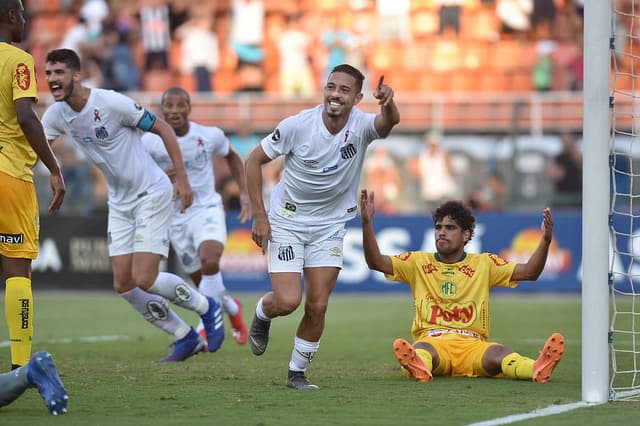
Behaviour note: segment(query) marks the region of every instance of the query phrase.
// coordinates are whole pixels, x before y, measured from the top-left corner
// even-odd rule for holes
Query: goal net
[[[610,46],[612,71],[611,75],[610,102],[611,120],[609,160],[611,193],[609,222],[611,239],[611,259],[609,271],[610,303],[610,326],[609,331],[610,377],[609,400],[640,399],[640,189],[640,101],[640,0],[611,0],[612,15]]]

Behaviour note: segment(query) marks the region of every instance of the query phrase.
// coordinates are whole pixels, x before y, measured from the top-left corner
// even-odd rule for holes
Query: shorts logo
[[[168,318],[168,314],[165,304],[155,301],[150,301],[147,305],[147,309],[148,311],[145,317],[149,316],[151,320],[165,320]]]
[[[30,309],[30,303],[28,299],[19,299],[20,306],[21,328],[22,329],[26,329],[29,327]]]
[[[107,138],[109,136],[107,131],[105,127],[103,126],[100,127],[95,129],[95,134],[97,138],[103,140]]]
[[[10,234],[0,233],[0,243],[11,244],[23,244],[24,242],[24,234]]]
[[[295,212],[297,209],[296,205],[292,204],[293,203],[286,202],[285,205],[285,209],[292,212]]]
[[[282,261],[290,261],[294,259],[295,255],[292,246],[288,245],[286,246],[280,246],[278,250],[278,259]]]
[[[341,156],[343,159],[347,159],[352,158],[356,155],[357,151],[354,145],[350,143],[350,144],[347,145],[341,148],[340,149]]]
[[[357,210],[357,206],[354,206],[352,207],[348,209],[347,208],[347,213],[351,213],[356,211]]]
[[[178,300],[186,302],[187,301],[191,300],[192,296],[192,293],[190,289],[187,284],[181,284],[177,286],[176,287],[175,292],[178,299]]]
[[[338,257],[342,256],[342,249],[339,247],[333,247],[329,249],[329,255]]]
[[[31,72],[28,66],[23,63],[19,63],[16,67],[15,78],[17,86],[22,90],[27,90],[30,88],[31,78]]]

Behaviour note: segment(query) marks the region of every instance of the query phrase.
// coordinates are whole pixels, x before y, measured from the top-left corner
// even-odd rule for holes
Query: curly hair
[[[467,229],[470,233],[469,241],[471,240],[474,234],[476,219],[473,214],[472,210],[459,201],[447,201],[439,206],[433,213],[432,217],[434,224],[442,220],[448,216],[460,226],[464,232]]]

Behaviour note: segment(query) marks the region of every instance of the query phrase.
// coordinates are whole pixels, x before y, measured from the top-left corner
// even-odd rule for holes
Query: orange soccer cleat
[[[538,358],[534,363],[532,381],[539,383],[547,383],[550,379],[551,375],[558,364],[561,360],[564,354],[564,337],[559,333],[553,333],[547,340]]]
[[[415,350],[409,342],[401,338],[399,338],[394,341],[393,345],[394,353],[399,363],[406,373],[409,378],[413,378],[420,382],[429,382],[433,380],[432,373],[427,368],[421,358],[417,355]]]

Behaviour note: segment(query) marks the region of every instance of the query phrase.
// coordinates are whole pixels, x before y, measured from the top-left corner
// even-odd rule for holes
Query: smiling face
[[[46,78],[52,95],[55,101],[59,102],[68,100],[72,95],[76,86],[80,87],[80,72],[73,70],[64,63],[56,62],[47,62],[45,69]]]
[[[363,96],[356,86],[356,79],[350,75],[343,72],[334,72],[329,76],[323,91],[325,111],[329,118],[338,118],[348,116],[352,108],[361,100]]]
[[[449,216],[446,216],[435,223],[435,240],[437,251],[443,259],[453,259],[458,260],[463,254],[465,245],[470,239],[470,231],[462,229],[458,223]]]
[[[189,116],[191,109],[190,101],[185,94],[178,92],[168,92],[163,97],[161,107],[164,119],[171,125],[178,136],[182,136],[186,134],[189,128]]]

